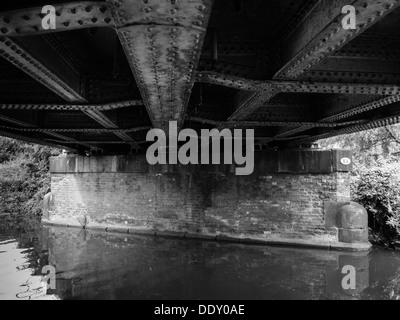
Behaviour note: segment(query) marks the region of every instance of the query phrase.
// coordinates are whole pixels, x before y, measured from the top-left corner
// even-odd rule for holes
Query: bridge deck
[[[253,128],[259,144],[271,147],[293,145],[335,135],[379,127],[400,122],[400,0],[333,1],[329,0],[154,0],[61,1],[16,0],[0,3],[0,135],[87,152],[99,151],[105,154],[125,154],[145,148],[147,129],[154,127],[165,129],[171,120],[178,121],[181,128]],[[344,29],[342,7],[353,4],[357,12],[355,29]],[[55,7],[56,28],[45,30],[42,24],[46,17],[41,11],[46,4]]]

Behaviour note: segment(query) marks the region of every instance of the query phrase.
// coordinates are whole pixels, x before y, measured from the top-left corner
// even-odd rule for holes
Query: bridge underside
[[[42,7],[50,3],[38,0],[16,0],[0,4],[0,135],[77,151],[81,155],[53,158],[52,163],[52,192],[45,197],[45,219],[51,223],[117,229],[124,232],[137,231],[219,239],[233,239],[365,250],[369,248],[366,210],[350,202],[349,172],[352,158],[344,152],[308,149],[303,146],[322,138],[400,123],[400,0],[120,0],[67,2],[54,0],[56,29],[44,30]],[[253,175],[236,177],[230,166],[149,166],[143,154],[149,144],[145,139],[149,129],[160,128],[167,132],[170,121],[176,121],[179,129],[190,128],[196,130],[218,128],[254,129],[257,150]],[[356,10],[356,28],[348,30],[342,27],[342,7],[352,5]]]
[[[254,128],[257,144],[264,148],[293,146],[323,138],[398,123],[400,119],[400,0],[373,1],[281,0],[258,1],[254,0],[176,0],[51,1],[56,10],[56,29],[43,30],[41,9],[49,1],[19,0],[0,4],[0,135],[76,150],[81,153],[126,154],[146,149],[147,130],[154,127],[166,129],[170,120],[177,121],[180,127],[198,130],[208,128]],[[355,30],[343,30],[342,25],[342,6],[353,4],[357,11],[357,26]]]

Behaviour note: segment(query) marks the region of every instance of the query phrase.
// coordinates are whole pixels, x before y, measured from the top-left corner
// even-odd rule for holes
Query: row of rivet
[[[99,22],[99,17],[105,24],[110,24],[113,18],[106,16],[91,16],[93,17],[88,16],[84,21],[81,16],[77,21],[65,21],[60,24],[68,28],[74,25],[79,24],[80,26],[87,25],[90,23],[95,24]],[[34,15],[41,19],[46,15],[42,13],[34,14],[33,12],[40,12],[40,9],[33,9],[31,14],[25,14],[22,16],[17,16],[7,15],[1,18],[0,19],[7,25],[8,25],[15,20],[20,19],[27,21],[31,21],[35,19]],[[93,11],[94,7],[92,6],[88,6],[84,7],[64,8],[56,11],[56,16],[60,17],[64,12],[68,13],[77,14],[79,10],[83,12],[90,13]],[[22,30],[19,28],[12,29],[6,26],[1,26],[0,31],[3,35],[8,35],[13,32],[17,34],[21,34]],[[30,26],[35,32],[44,31],[41,27],[41,20],[34,25]],[[107,7],[101,6],[97,8],[99,13],[103,15],[107,12]]]
[[[143,19],[148,23],[154,21],[150,15],[153,11],[153,8],[149,5],[151,1],[145,0],[142,1],[146,6],[143,7],[142,10],[147,16]],[[173,25],[178,23],[178,18],[175,17],[178,11],[178,7],[174,7],[170,9],[169,8],[168,12],[171,16],[167,17],[168,22]],[[127,21],[125,15],[123,11],[115,10],[116,19],[120,25],[124,25]],[[200,13],[195,16],[195,20],[192,23],[193,26],[202,26],[204,23],[205,16]],[[120,1],[114,1],[113,4],[115,8],[119,8],[124,4]],[[207,7],[203,4],[201,4],[196,7],[199,12],[204,11]],[[176,0],[170,0],[170,3],[172,6],[176,5]]]
[[[39,82],[48,87],[55,90],[59,95],[70,101],[74,100],[79,101],[83,101],[83,99],[75,94],[72,90],[50,71],[37,61],[27,54],[15,44],[11,40],[7,40],[5,37],[0,37],[0,42],[4,43],[8,48],[3,47],[2,49],[0,46],[0,55],[22,70],[30,75]],[[12,54],[7,53],[11,50]]]
[[[382,107],[388,105],[395,103],[400,101],[400,95],[395,95],[376,100],[374,100],[370,102],[364,103],[358,106],[352,106],[349,109],[324,119],[324,121],[336,121],[356,115]]]
[[[387,11],[393,8],[395,2],[399,2],[400,0],[391,0],[391,2],[382,4],[384,10],[376,11],[373,16],[366,19],[366,23],[359,24],[355,30],[350,30],[353,32],[343,37],[334,44],[325,48],[330,39],[343,30],[339,21],[333,23],[331,27],[331,31],[322,38],[318,44],[311,48],[299,58],[296,61],[293,65],[286,70],[280,73],[280,77],[284,76],[291,78],[297,78],[307,70],[308,70],[319,63],[325,58],[327,54],[334,52],[345,45],[348,42],[364,29],[372,24],[376,17],[380,17]],[[300,64],[309,59],[311,59],[310,63],[303,68],[299,68]],[[366,2],[361,6],[365,9],[369,6]],[[316,55],[317,51],[323,51],[321,52]]]

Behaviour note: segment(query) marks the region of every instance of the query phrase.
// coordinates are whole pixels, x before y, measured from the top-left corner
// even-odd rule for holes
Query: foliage
[[[6,138],[0,138],[0,214],[20,214],[39,215],[41,212],[41,205],[43,197],[50,189],[49,158],[53,155],[58,155],[60,151],[52,148],[29,144]]]
[[[323,148],[340,148],[353,150],[353,155],[354,169],[357,170],[361,167],[381,167],[385,165],[387,161],[391,161],[400,155],[400,125],[365,131],[352,134],[337,136],[332,138],[319,141],[320,146]]]
[[[353,200],[363,205],[367,210],[369,214],[369,225],[373,232],[377,233],[385,239],[388,240],[397,238],[400,233],[400,174],[399,170],[400,163],[399,162],[389,163],[381,167],[369,168],[364,168],[359,171],[358,179],[353,182]]]
[[[351,190],[352,200],[361,204],[367,209],[369,217],[369,226],[371,231],[370,240],[375,243],[395,243],[400,237],[400,137],[400,125],[390,127],[377,129],[348,135],[339,136],[329,139],[319,141],[320,145],[325,148],[344,148],[353,150],[353,171],[351,179]]]

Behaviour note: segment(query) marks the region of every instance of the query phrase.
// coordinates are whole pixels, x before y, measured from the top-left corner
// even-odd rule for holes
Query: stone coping
[[[52,174],[63,173],[152,173],[178,173],[197,172],[220,173],[235,173],[236,164],[228,165],[223,164],[217,165],[210,164],[188,165],[183,165],[179,164],[173,165],[166,164],[149,165],[144,154],[138,154],[136,155],[108,156],[91,156],[87,157],[83,156],[73,155],[53,157],[50,160],[50,170]],[[256,151],[254,155],[254,174],[282,173],[305,174],[327,174],[335,172],[350,172],[352,169],[352,152],[347,150],[295,149],[293,150],[267,151]],[[221,154],[221,162],[224,157]]]
[[[242,237],[233,237],[224,235],[198,234],[185,232],[163,231],[152,229],[114,226],[107,227],[103,226],[86,226],[85,229],[90,230],[122,234],[137,234],[150,235],[162,237],[168,237],[186,239],[195,239],[205,241],[216,241],[247,244],[252,245],[283,246],[288,247],[310,248],[340,251],[360,252],[370,250],[373,246],[369,243],[354,243],[332,242],[319,242],[314,240],[292,239],[266,239]],[[83,227],[78,223],[69,223],[54,221],[50,221],[43,219],[42,222],[43,225],[64,227],[81,228]]]

